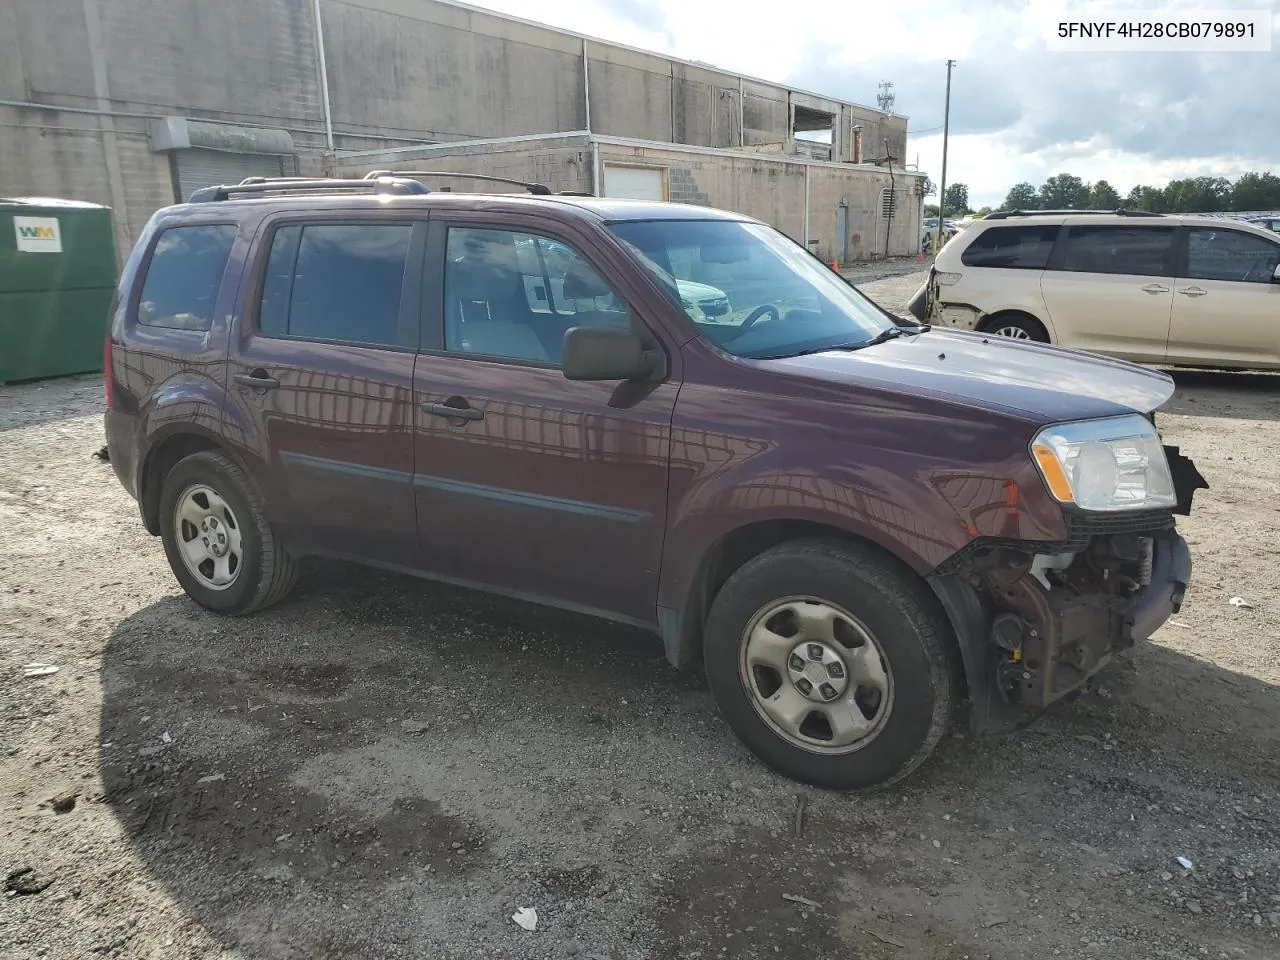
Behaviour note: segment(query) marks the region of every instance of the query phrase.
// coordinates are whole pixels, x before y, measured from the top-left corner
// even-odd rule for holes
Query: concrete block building
[[[361,173],[374,169],[428,169],[495,174],[545,183],[553,189],[714,205],[766,219],[828,260],[913,253],[919,236],[922,175],[904,167],[906,118],[844,101],[574,34],[442,0],[11,0],[0,4],[0,196],[47,195],[105,203],[114,209],[119,248],[125,253],[152,212],[204,186],[260,175]],[[453,189],[511,189],[459,181]]]

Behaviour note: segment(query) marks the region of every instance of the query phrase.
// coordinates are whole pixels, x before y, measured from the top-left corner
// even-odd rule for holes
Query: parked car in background
[[[1178,608],[1190,577],[1190,555],[1174,524],[1203,482],[1188,459],[1160,442],[1153,415],[1174,392],[1168,376],[1116,361],[925,326],[902,326],[777,229],[733,213],[678,205],[564,196],[434,194],[413,178],[386,176],[369,181],[257,181],[209,189],[152,217],[121,273],[105,351],[108,459],[188,596],[211,611],[244,615],[281,601],[306,555],[336,557],[572,609],[642,627],[660,636],[672,665],[702,668],[727,724],[762,761],[802,781],[842,789],[892,782],[923,762],[967,699],[974,730],[1010,730],[1085,683],[1120,650],[1146,639]],[[731,325],[708,317],[700,284],[711,277],[738,309]]]
[[[1256,226],[1221,218],[1070,211],[1057,213],[996,213],[972,225],[941,251],[909,309],[918,319],[1010,338],[1056,344],[1146,363],[1280,370],[1280,236]]]

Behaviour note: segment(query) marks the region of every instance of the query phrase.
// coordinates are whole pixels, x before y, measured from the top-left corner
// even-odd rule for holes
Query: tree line
[[[1091,184],[1067,172],[1050,177],[1038,187],[1029,182],[1014,184],[999,210],[1115,209],[1121,208],[1163,213],[1206,213],[1280,210],[1280,176],[1267,172],[1247,172],[1233,182],[1225,178],[1204,176],[1170,181],[1166,186],[1136,185],[1123,197],[1106,179]],[[948,217],[972,213],[985,214],[993,211],[985,207],[975,212],[969,207],[967,185],[955,182],[946,188],[945,204]]]

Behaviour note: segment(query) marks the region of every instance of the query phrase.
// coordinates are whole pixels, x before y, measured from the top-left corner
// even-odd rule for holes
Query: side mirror
[[[562,371],[566,379],[588,381],[619,380],[635,380],[648,378],[659,369],[659,355],[654,351],[647,350],[639,337],[629,329],[614,327],[571,327],[564,333]]]
[[[1271,279],[1271,283],[1280,283],[1280,264],[1278,264],[1273,272]]]

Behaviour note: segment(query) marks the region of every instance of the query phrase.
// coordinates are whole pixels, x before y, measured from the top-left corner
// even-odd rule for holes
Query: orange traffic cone
[[[920,264],[924,263],[925,259],[922,251],[918,249],[917,254],[915,259],[915,263]]]
[[[834,272],[839,272],[839,263],[838,259],[833,259],[832,264],[832,268]]]

